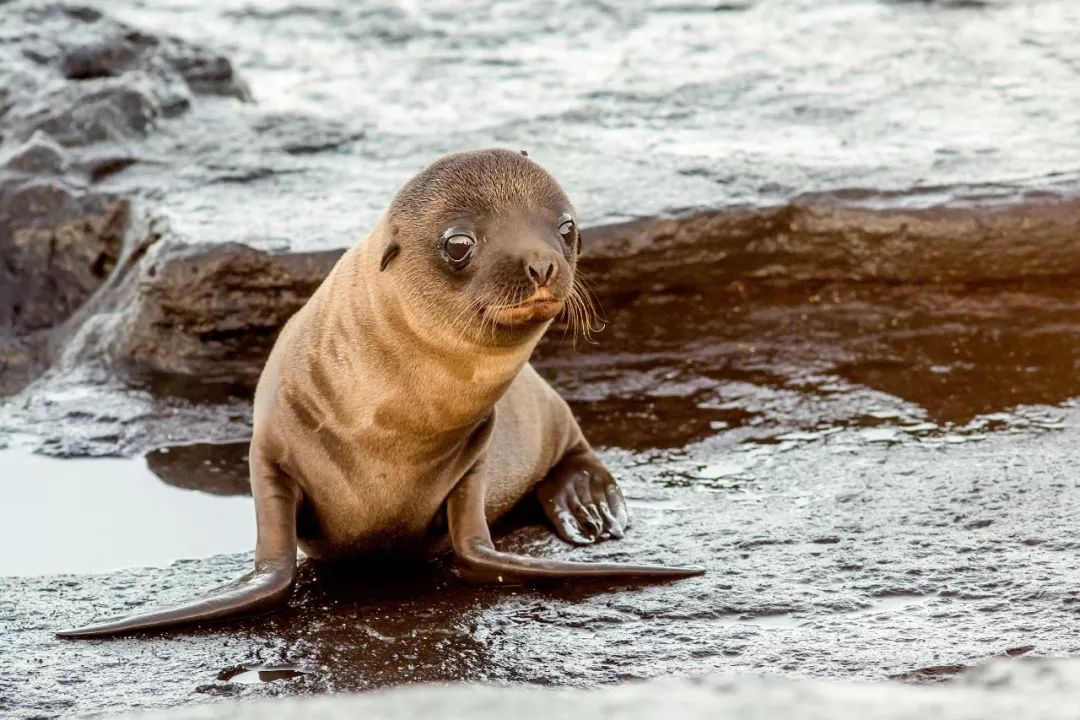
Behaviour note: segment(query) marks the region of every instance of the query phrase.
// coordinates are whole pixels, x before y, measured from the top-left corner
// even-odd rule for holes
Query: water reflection
[[[840,426],[893,424],[928,432],[987,425],[983,418],[1004,417],[1025,405],[1057,405],[1080,394],[1080,288],[1057,280],[978,287],[817,286],[779,291],[746,286],[691,290],[676,294],[645,294],[608,303],[608,327],[596,346],[575,347],[556,332],[537,354],[536,363],[569,400],[595,444],[633,449],[674,448],[725,432],[734,440],[765,440],[793,432]]]
[[[250,495],[248,459],[249,442],[219,444],[209,443],[196,443],[159,448],[146,454],[146,462],[149,469],[163,481],[176,487],[201,491],[218,495]]]
[[[240,684],[254,684],[288,680],[300,677],[308,673],[300,668],[291,666],[241,666],[223,670],[218,676],[219,680]]]

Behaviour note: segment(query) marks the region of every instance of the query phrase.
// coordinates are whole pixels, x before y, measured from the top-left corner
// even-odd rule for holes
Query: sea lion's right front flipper
[[[83,638],[102,637],[146,630],[154,630],[269,611],[285,603],[291,594],[296,575],[296,515],[301,493],[293,481],[276,468],[267,467],[259,469],[252,463],[252,489],[255,502],[258,533],[254,570],[230,584],[217,588],[205,596],[179,605],[130,616],[111,619],[76,629],[59,631],[56,635],[62,638]]]
[[[485,515],[485,482],[483,466],[481,462],[466,474],[450,494],[447,501],[447,517],[451,542],[463,577],[468,580],[481,583],[502,583],[553,580],[588,579],[647,579],[658,580],[684,578],[703,574],[704,570],[699,568],[605,563],[592,563],[559,561],[501,552],[494,547]]]

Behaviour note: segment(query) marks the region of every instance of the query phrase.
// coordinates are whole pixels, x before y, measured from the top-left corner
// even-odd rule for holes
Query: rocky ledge
[[[243,395],[250,390],[279,326],[304,302],[346,244],[359,237],[401,180],[440,152],[471,145],[523,143],[531,119],[512,132],[471,131],[433,141],[426,129],[412,128],[407,151],[391,157],[381,147],[392,140],[377,127],[279,109],[276,97],[258,106],[225,57],[189,42],[136,29],[90,8],[8,1],[0,43],[6,78],[0,93],[0,391],[11,396],[45,373],[116,378],[161,389],[184,388],[193,377]],[[1074,240],[1080,233],[1080,188],[1067,153],[1053,167],[945,145],[933,165],[905,178],[897,165],[883,165],[876,179],[868,167],[815,183],[825,190],[799,194],[814,158],[777,163],[775,178],[759,177],[756,191],[715,177],[729,157],[661,153],[646,181],[673,191],[657,194],[641,188],[642,169],[628,175],[625,151],[611,144],[609,124],[597,123],[597,140],[577,153],[553,152],[547,140],[534,153],[581,195],[588,224],[583,267],[605,308],[613,313],[644,292],[661,295],[719,288],[732,290],[725,306],[774,291],[815,297],[824,286],[874,292],[902,284],[929,287],[951,296],[968,288],[1039,281],[1073,288],[1080,269]],[[959,22],[955,13],[878,5],[875,18],[912,27],[911,51],[929,57],[943,51],[943,36],[918,26],[927,11],[940,23]],[[675,5],[630,13],[618,21],[640,35],[672,21],[699,21],[703,8]],[[1015,25],[1013,42],[1050,41],[1039,18],[1020,19],[1005,5],[967,19],[972,22]],[[287,23],[290,14],[202,10],[219,26]],[[578,90],[580,103],[645,112],[639,97]],[[906,153],[914,166],[924,161],[917,135],[900,133],[879,138],[878,149]],[[333,44],[336,23],[356,20],[313,11],[311,43]],[[772,11],[747,5],[714,22],[757,27]],[[242,41],[236,48],[257,80],[277,77]],[[938,93],[914,89],[912,99],[947,118],[952,110]],[[318,208],[312,193],[330,183],[341,191],[341,204]],[[1012,63],[995,55],[985,60],[1010,88]],[[693,131],[681,117],[670,122],[668,144]],[[168,19],[145,9],[126,12],[154,26]],[[684,48],[666,64],[694,61],[693,48]],[[460,61],[470,67],[487,62],[463,49]],[[569,110],[560,132],[581,132]],[[414,27],[415,43],[425,45],[432,30]],[[876,190],[850,190],[851,178],[877,186]],[[710,81],[723,93],[735,80],[722,77]],[[792,121],[806,122],[805,112],[786,107]],[[1051,136],[1057,132],[1054,118],[1039,117]],[[986,182],[1009,166],[1015,177]],[[716,109],[702,99],[702,118]],[[296,203],[287,223],[280,209]]]
[[[92,297],[105,293],[133,268],[150,238],[131,231],[130,201],[99,188],[102,181],[137,162],[127,145],[147,135],[159,121],[189,112],[195,95],[208,94],[244,98],[248,95],[225,58],[179,40],[147,34],[108,19],[92,8],[32,3],[3,3],[0,33],[0,60],[4,68],[0,92],[0,267],[0,392],[15,392],[41,373],[60,352],[67,338],[92,309],[83,309]]]

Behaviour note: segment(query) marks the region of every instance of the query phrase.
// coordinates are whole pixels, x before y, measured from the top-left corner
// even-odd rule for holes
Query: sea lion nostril
[[[527,264],[527,272],[534,282],[540,287],[545,286],[550,280],[554,273],[554,262],[549,258],[537,258]]]

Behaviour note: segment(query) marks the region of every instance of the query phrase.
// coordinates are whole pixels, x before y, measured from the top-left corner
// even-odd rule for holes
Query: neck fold
[[[319,323],[323,333],[337,333],[334,344],[343,347],[345,363],[356,381],[363,379],[363,387],[375,389],[372,397],[362,399],[366,407],[358,408],[358,418],[367,429],[392,436],[406,434],[412,446],[444,448],[456,441],[465,442],[490,416],[492,409],[528,359],[543,331],[521,344],[509,346],[482,345],[451,335],[449,326],[428,326],[423,318],[393,286],[397,277],[379,271],[380,245],[375,234],[345,254],[328,281],[328,291],[336,300],[326,303]]]

